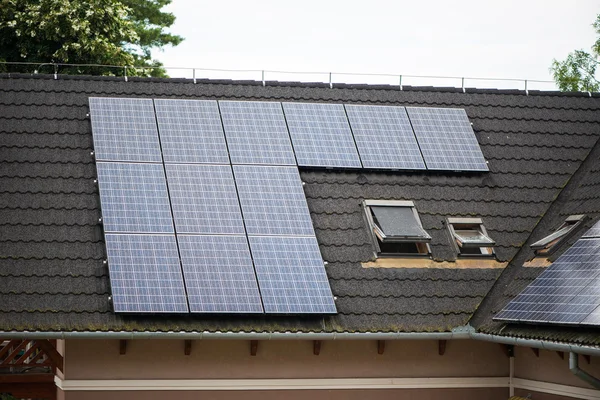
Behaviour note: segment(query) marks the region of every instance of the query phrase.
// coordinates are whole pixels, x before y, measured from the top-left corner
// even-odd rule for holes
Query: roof
[[[81,331],[122,331],[395,332],[445,332],[469,323],[486,332],[502,334],[506,326],[491,320],[492,315],[543,269],[521,266],[530,254],[527,244],[544,236],[567,213],[586,213],[596,220],[599,214],[600,162],[587,154],[600,152],[600,94],[494,90],[414,87],[335,85],[269,82],[237,81],[201,81],[131,78],[126,82],[119,78],[27,75],[1,75],[0,80],[0,270],[0,330]],[[339,313],[334,316],[279,316],[247,317],[192,315],[180,316],[147,316],[115,315],[107,302],[110,291],[102,231],[98,223],[100,213],[88,109],[89,96],[290,101],[415,106],[458,107],[466,110],[490,168],[490,173],[392,172],[318,170],[300,169],[309,207]],[[425,229],[431,236],[432,264],[407,268],[365,268],[362,264],[373,260],[373,250],[360,205],[363,199],[413,200]],[[497,260],[510,263],[503,269],[471,263],[466,267],[457,261],[450,237],[443,221],[448,217],[481,217],[490,236],[496,241]],[[552,334],[549,330],[530,334]]]

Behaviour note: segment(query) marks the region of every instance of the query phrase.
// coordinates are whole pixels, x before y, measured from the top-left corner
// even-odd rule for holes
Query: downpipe
[[[579,354],[572,352],[570,352],[569,361],[569,368],[572,373],[580,379],[597,389],[600,389],[600,379],[593,376],[579,368]]]

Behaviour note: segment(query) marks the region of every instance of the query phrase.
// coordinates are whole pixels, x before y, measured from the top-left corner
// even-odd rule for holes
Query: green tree
[[[591,54],[583,50],[576,50],[570,53],[565,60],[559,61],[554,58],[550,70],[556,83],[560,90],[565,91],[598,91],[600,88],[600,83],[596,77],[596,71],[599,63],[598,58],[600,55],[600,36],[591,48]],[[595,21],[592,25],[599,36],[600,34],[600,14],[598,14]]]
[[[166,76],[163,68],[150,69],[147,67],[162,67],[161,63],[151,58],[151,49],[180,43],[183,38],[164,32],[176,20],[172,14],[161,12],[161,8],[170,3],[170,0],[0,0],[0,61],[16,62],[87,64],[134,66],[139,68],[126,70],[129,75]],[[125,72],[121,69],[94,67],[60,67],[60,73],[120,75]],[[18,71],[31,72],[39,66],[21,66]],[[14,66],[10,66],[11,71],[17,70]]]

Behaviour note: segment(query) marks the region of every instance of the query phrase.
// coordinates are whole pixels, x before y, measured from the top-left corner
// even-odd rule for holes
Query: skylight
[[[489,237],[485,228],[480,218],[448,218],[448,226],[451,234],[457,246],[459,255],[493,255],[494,240]]]
[[[531,247],[539,255],[543,255],[551,253],[557,246],[560,243],[574,231],[575,227],[579,226],[584,219],[584,215],[572,215],[567,218],[554,232],[532,244]]]
[[[376,253],[381,255],[392,254],[428,254],[430,251],[427,244],[431,239],[430,235],[423,229],[417,212],[413,202],[409,201],[387,201],[365,200],[364,205],[367,219],[376,249]]]

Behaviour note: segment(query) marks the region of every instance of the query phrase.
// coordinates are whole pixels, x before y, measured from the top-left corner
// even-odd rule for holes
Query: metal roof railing
[[[142,67],[94,64],[45,63],[19,62],[0,62],[5,67],[3,72],[18,72],[19,66],[29,66],[35,68],[33,73],[53,73],[56,80],[62,68],[91,68],[114,69],[114,76],[122,76],[126,82],[129,77],[138,75],[132,71],[146,71],[161,68],[165,69],[171,78],[185,78],[190,79],[195,83],[200,79],[231,79],[236,80],[243,79],[259,81],[265,86],[271,81],[291,81],[287,77],[291,76],[293,81],[328,84],[331,89],[336,84],[382,84],[396,86],[401,90],[409,83],[415,86],[431,86],[431,81],[452,87],[461,88],[464,92],[468,84],[493,82],[495,86],[476,86],[482,88],[520,89],[527,92],[531,89],[544,90],[557,90],[555,82],[550,80],[541,80],[506,78],[495,78],[394,74],[370,73],[289,71],[271,70],[206,68],[155,66]],[[16,71],[10,71],[12,65]]]

